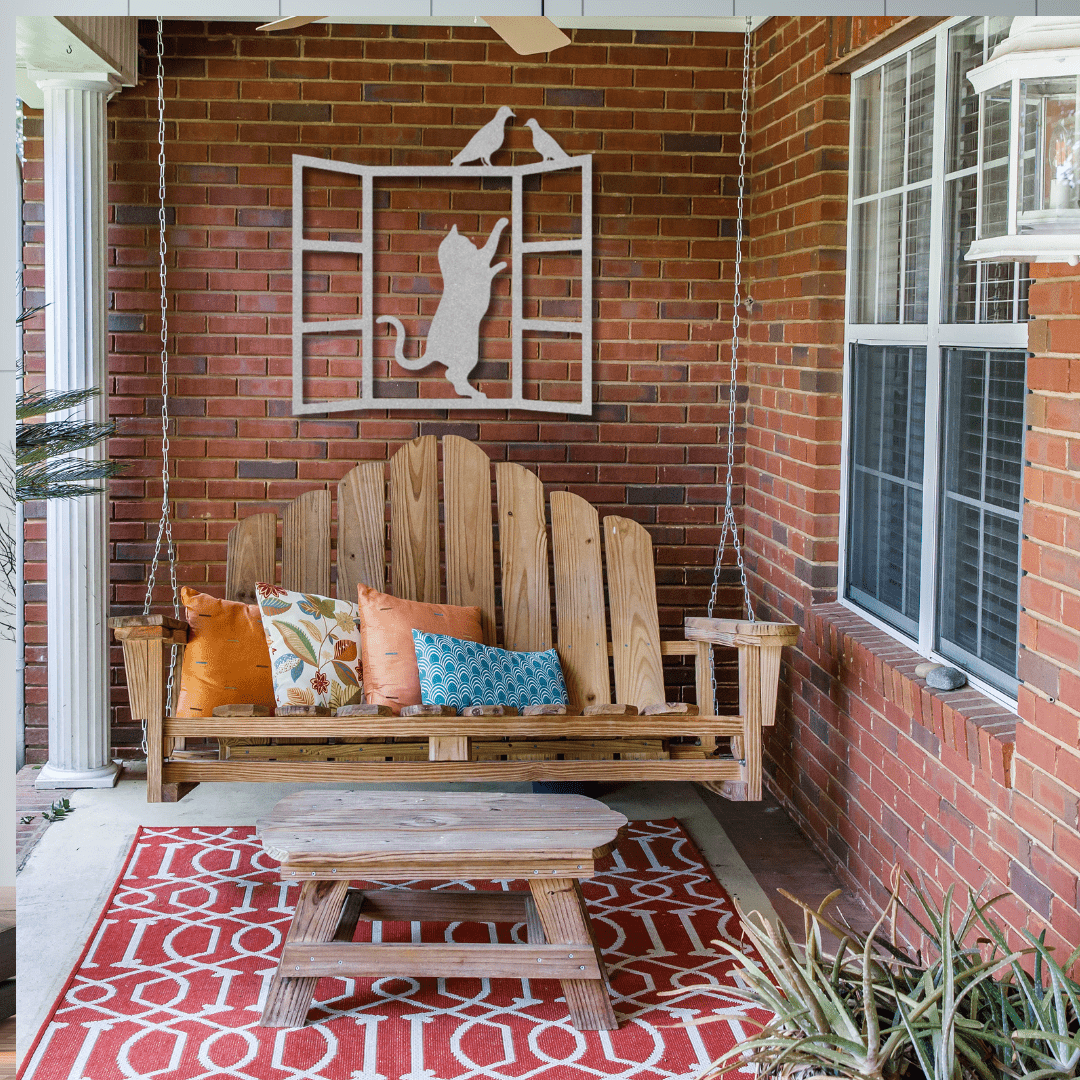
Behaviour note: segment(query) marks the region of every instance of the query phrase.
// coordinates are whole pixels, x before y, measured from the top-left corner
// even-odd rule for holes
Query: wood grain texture
[[[651,536],[639,523],[628,518],[609,516],[603,520],[604,551],[606,564],[616,700],[641,706],[664,704],[666,699],[660,644],[660,634]]]
[[[188,625],[185,620],[162,614],[151,614],[147,615],[127,616],[117,616],[108,618],[108,626],[116,631],[128,628],[139,627],[157,627],[165,629],[186,629]],[[120,639],[119,631],[116,638]]]
[[[330,543],[331,497],[327,489],[304,492],[285,507],[283,517],[282,568],[281,582],[283,588],[294,591],[330,596]]]
[[[761,722],[763,726],[773,726],[775,722],[782,653],[782,647],[768,642],[764,642],[759,646],[760,660],[761,700]]]
[[[335,935],[342,913],[348,889],[347,880],[331,881],[316,880],[304,882],[298,904],[286,938],[286,950],[292,945],[322,943],[331,941]],[[309,1010],[318,976],[295,977],[289,974],[283,959],[271,980],[260,1021],[260,1027],[301,1027]]]
[[[599,521],[596,509],[574,493],[557,491],[550,494],[554,563],[558,652],[564,675],[571,709],[578,712],[585,706],[611,703],[608,668],[608,649],[600,549]]]
[[[742,780],[744,768],[736,760],[713,759],[702,761],[606,761],[570,760],[503,762],[357,762],[296,763],[231,761],[187,762],[165,762],[161,769],[165,782],[300,782],[361,784],[372,783],[512,782],[585,780],[606,781],[635,781]]]
[[[758,645],[762,639],[770,639],[781,644],[794,644],[798,637],[799,627],[793,623],[754,622],[700,617],[688,617],[683,620],[686,640],[700,640],[733,647],[743,644]]]
[[[162,774],[165,738],[164,732],[165,656],[167,646],[159,639],[139,638],[124,640],[122,644],[132,720],[146,722],[147,758],[147,802],[163,802]]]
[[[467,735],[477,738],[522,737],[623,738],[740,734],[744,728],[740,716],[664,716],[640,717],[618,714],[592,716],[448,717],[395,717],[391,728],[397,736]],[[284,732],[313,739],[325,737],[352,738],[385,736],[389,724],[384,717],[338,716],[330,718],[208,718],[169,717],[164,722],[164,733],[171,737],[280,737]]]
[[[441,735],[429,737],[429,761],[469,761],[471,756],[470,751],[470,741],[468,736],[458,735]]]
[[[595,956],[587,947],[575,949],[567,946],[470,943],[466,944],[436,943],[419,944],[403,943],[332,942],[323,944],[289,943],[283,948],[281,970],[295,970],[315,983],[319,977],[377,978],[390,976],[501,978],[519,979],[523,977],[565,979],[573,974],[584,980],[591,974],[596,986],[601,986]],[[263,1019],[262,1026],[298,1026],[289,1023],[272,1024]],[[287,980],[300,983],[303,979]]]
[[[479,607],[484,644],[496,645],[491,476],[491,460],[481,448],[459,436],[447,435],[443,439],[443,470],[446,582],[447,602],[456,605],[474,605]]]
[[[713,647],[709,642],[684,642],[695,649],[695,678],[696,698],[700,711],[709,714],[715,712],[716,705],[712,682],[714,665]],[[717,748],[715,734],[700,736],[702,749],[711,752]]]
[[[496,892],[487,890],[458,890],[383,889],[379,890],[350,890],[350,898],[357,892],[361,898],[359,919],[371,921],[454,921],[518,923],[525,922],[531,899],[530,893],[525,891]]]
[[[582,761],[668,759],[663,739],[600,738],[595,740],[579,739],[514,739],[472,740],[465,736],[435,736],[424,742],[407,743],[403,742],[388,743],[374,739],[369,742],[274,744],[268,739],[218,740],[224,748],[219,760],[302,762],[341,762],[470,761],[524,761],[570,759]]]
[[[214,707],[211,714],[215,717],[268,717],[271,713],[271,709],[267,706],[259,704],[251,704],[233,703]]]
[[[273,585],[276,581],[276,553],[277,515],[269,512],[251,515],[238,523],[228,534],[227,545],[225,599],[252,604],[257,603],[256,583],[262,581]]]
[[[438,604],[440,597],[439,566],[439,522],[437,456],[437,438],[429,434],[405,444],[392,456],[390,464],[391,519],[391,582],[393,594],[404,599]]]
[[[357,585],[362,583],[384,593],[386,587],[385,464],[380,461],[359,463],[343,477],[337,488],[337,597],[353,603],[357,602]]]
[[[502,605],[503,609],[503,647],[513,651],[540,651],[552,648],[551,603],[548,564],[548,537],[544,510],[543,485],[534,473],[516,463],[498,462],[495,467],[497,488]]]
[[[740,694],[745,706],[741,709],[744,720],[744,731],[741,750],[745,765],[744,779],[747,786],[746,798],[751,801],[759,801],[762,796],[762,690],[761,649],[755,646],[744,646],[739,649],[739,672]]]
[[[336,743],[318,742],[276,743],[271,745],[268,738],[261,743],[257,740],[247,740],[240,744],[227,746],[222,759],[231,761],[320,762],[338,762],[423,761],[428,759],[427,743],[388,743],[383,740],[373,739],[368,743],[345,741]]]
[[[345,902],[332,941],[351,942],[355,934],[357,925],[360,920],[365,895],[363,891],[350,888],[347,893]]]
[[[561,943],[574,947],[575,957],[584,951],[593,956],[595,975],[587,971],[562,977],[561,985],[574,1026],[579,1030],[616,1030],[618,1023],[610,1003],[607,987],[607,978],[600,952],[595,941],[578,880],[544,880],[530,879],[530,888],[546,939],[550,944]]]

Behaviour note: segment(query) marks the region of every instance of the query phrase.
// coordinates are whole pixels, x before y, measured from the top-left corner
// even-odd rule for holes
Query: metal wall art
[[[391,410],[442,409],[511,409],[578,414],[591,414],[592,304],[592,155],[569,156],[534,119],[526,120],[539,161],[513,166],[491,165],[491,158],[503,145],[506,124],[516,114],[503,105],[491,121],[478,130],[447,166],[364,166],[301,155],[293,155],[292,270],[293,310],[293,415],[318,414],[374,408]],[[406,328],[394,314],[378,314],[379,298],[374,295],[374,257],[380,246],[374,228],[374,192],[379,179],[392,178],[509,178],[511,217],[500,217],[488,235],[475,243],[454,224],[437,246],[442,292],[419,357],[405,357]],[[571,400],[543,400],[527,395],[523,375],[523,336],[534,331],[572,334],[580,343],[580,395]],[[561,171],[580,174],[580,236],[556,239],[525,239],[522,184],[526,177]],[[360,240],[307,239],[304,220],[306,172],[349,174],[360,178]],[[305,254],[315,252],[349,253],[360,257],[360,318],[330,318],[320,321],[305,317]],[[580,318],[524,318],[523,258],[527,255],[547,255],[571,253],[580,257]],[[483,326],[497,276],[510,270],[511,327],[508,396],[488,396],[469,381],[479,361]],[[351,380],[359,392],[354,396],[321,397],[305,394],[305,347],[323,336],[357,334],[360,342],[359,370]],[[421,371],[434,364],[443,365],[447,397],[403,397],[380,394],[374,371],[374,325],[388,324],[394,333],[394,361],[407,371]],[[510,227],[510,261],[491,263],[503,232]]]

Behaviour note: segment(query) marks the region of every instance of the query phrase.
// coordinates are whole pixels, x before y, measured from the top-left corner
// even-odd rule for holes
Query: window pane
[[[944,237],[942,320],[948,323],[971,323],[975,321],[977,293],[977,264],[964,260],[964,254],[976,238],[977,175],[973,172],[946,183],[946,207]]]
[[[944,387],[942,465],[943,480],[938,595],[938,647],[941,652],[1010,693],[1016,690],[1017,636],[1025,359],[1024,353],[949,348],[943,352]]]
[[[878,202],[872,201],[861,204],[855,208],[855,226],[853,236],[854,249],[851,255],[853,290],[854,321],[858,323],[873,323],[875,319],[875,305],[877,269],[877,234]]]
[[[968,20],[950,30],[948,40],[948,99],[946,169],[950,172],[978,165],[978,97],[966,76],[969,70],[984,63],[983,29],[985,20],[980,16]]]
[[[933,131],[935,88],[935,64],[936,56],[935,41],[931,39],[915,50],[911,55],[910,110],[908,137],[907,184],[930,180],[933,160]]]
[[[928,186],[908,192],[907,199],[906,246],[904,273],[904,322],[909,323],[927,323],[928,314],[931,190]]]
[[[899,323],[900,298],[901,238],[903,195],[892,195],[881,200],[879,213],[881,221],[880,236],[880,247],[877,274],[878,302],[875,323]]]
[[[854,189],[857,197],[868,195],[877,191],[880,136],[880,99],[881,73],[879,69],[858,79],[855,84],[856,133],[854,163],[856,174]]]
[[[922,469],[926,364],[925,348],[857,345],[852,348],[852,450],[849,506],[847,595],[909,634],[918,632],[921,567]]]
[[[884,67],[884,82],[882,128],[883,134],[880,190],[887,191],[899,186],[904,182],[905,132],[907,77],[907,56],[901,56]]]

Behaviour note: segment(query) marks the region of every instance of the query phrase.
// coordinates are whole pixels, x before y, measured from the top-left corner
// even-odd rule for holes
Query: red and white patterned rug
[[[677,998],[660,997],[661,990],[699,984],[719,988],[729,981],[731,964],[709,942],[716,938],[740,942],[738,917],[730,900],[677,821],[632,822],[628,837],[582,888],[611,979],[612,1002],[621,1026],[613,1032],[577,1032],[570,1023],[557,980],[455,978],[321,979],[307,1027],[289,1030],[258,1027],[262,1002],[297,900],[298,884],[281,882],[251,827],[141,828],[104,913],[18,1075],[26,1080],[113,1080],[118,1078],[269,1080],[566,1080],[691,1080],[768,1017],[744,1012],[708,990]],[[360,922],[356,939],[381,933],[386,941],[524,941],[525,925]],[[525,882],[414,882],[414,887],[501,889],[524,887]]]

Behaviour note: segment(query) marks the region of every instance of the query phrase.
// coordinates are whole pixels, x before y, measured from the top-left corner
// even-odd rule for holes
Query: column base
[[[91,788],[106,788],[115,786],[119,778],[120,766],[113,761],[106,766],[95,769],[83,770],[58,768],[49,763],[42,766],[35,781],[35,789]]]

